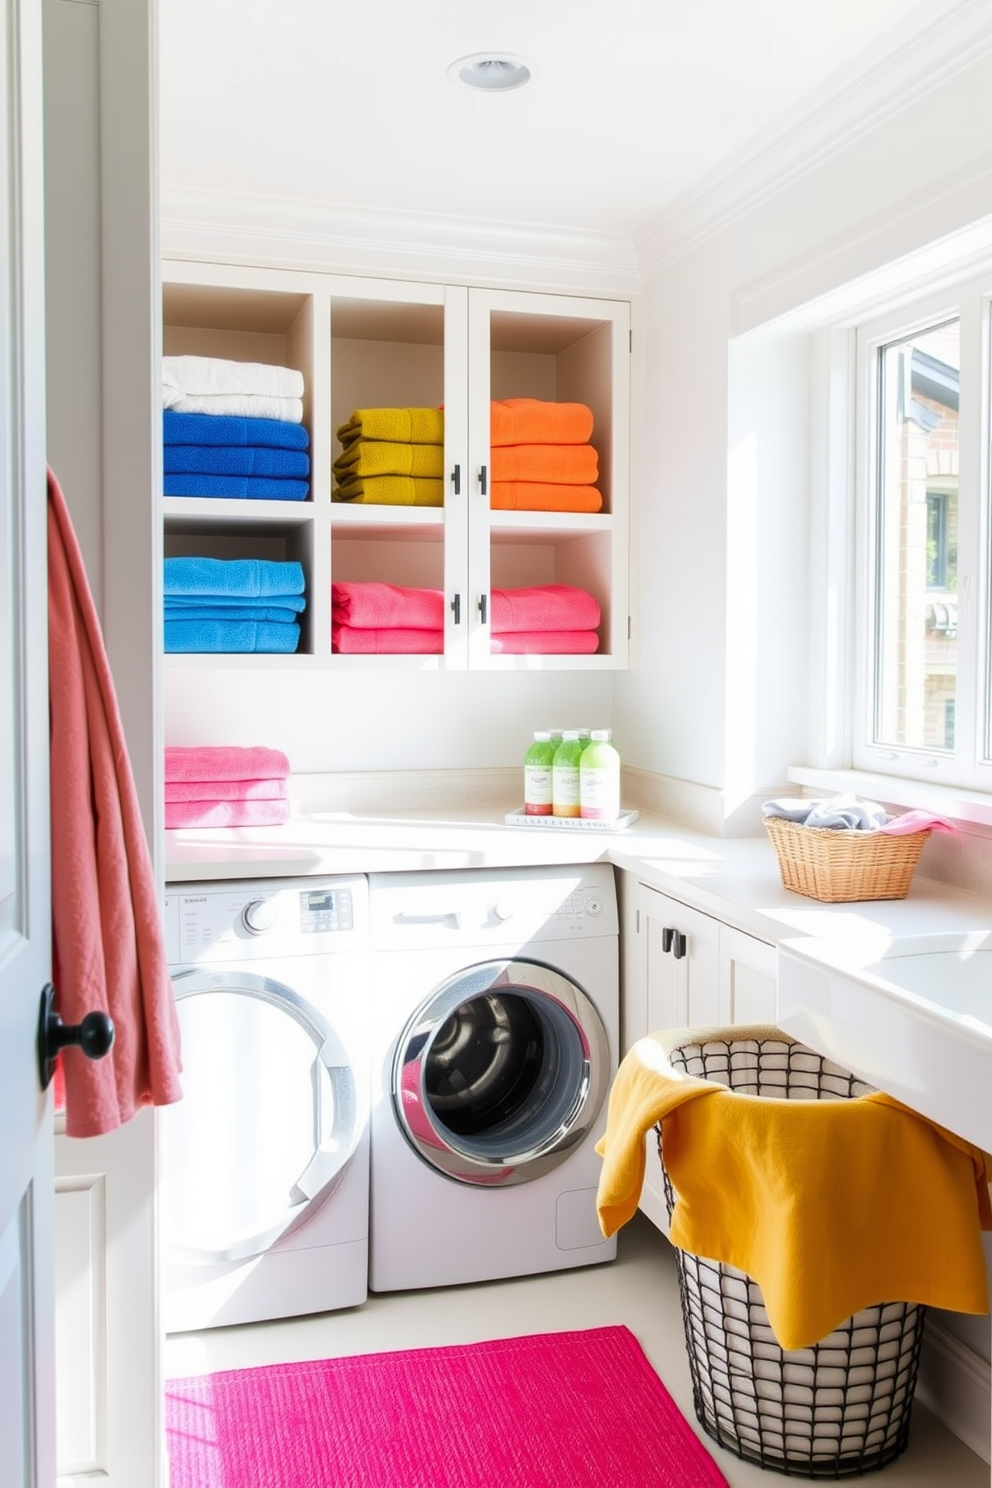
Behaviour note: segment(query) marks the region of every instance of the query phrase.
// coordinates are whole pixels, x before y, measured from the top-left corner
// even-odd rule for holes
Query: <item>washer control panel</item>
[[[365,950],[368,944],[368,889],[363,876],[330,880],[294,880],[188,885],[180,892],[170,892],[165,898],[165,933],[170,966],[209,962],[239,962],[263,957],[325,954],[345,950]]]

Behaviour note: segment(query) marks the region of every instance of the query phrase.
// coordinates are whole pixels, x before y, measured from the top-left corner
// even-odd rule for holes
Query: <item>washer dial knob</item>
[[[498,900],[492,904],[491,909],[492,918],[501,923],[505,922],[511,918],[515,911],[515,906],[511,901],[505,900]]]
[[[245,929],[251,934],[257,935],[262,934],[274,927],[278,920],[278,908],[273,900],[258,899],[250,902],[243,907],[241,918]]]

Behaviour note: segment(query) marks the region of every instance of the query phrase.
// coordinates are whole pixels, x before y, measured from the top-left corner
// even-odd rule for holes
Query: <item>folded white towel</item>
[[[188,355],[162,357],[163,386],[184,394],[209,395],[251,394],[282,398],[302,398],[304,390],[303,374],[297,369],[275,365]]]
[[[303,404],[300,398],[256,395],[248,393],[216,394],[186,394],[177,389],[166,386],[164,390],[164,408],[180,412],[268,419],[301,424],[303,416]]]

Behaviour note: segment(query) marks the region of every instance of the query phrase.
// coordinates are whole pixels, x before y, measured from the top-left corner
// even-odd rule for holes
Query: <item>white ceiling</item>
[[[974,5],[974,0],[362,0],[346,7],[337,0],[159,0],[162,194],[202,193],[208,198],[262,198],[362,213],[393,212],[636,236],[664,213],[788,135],[797,124],[843,98],[848,108],[909,45]],[[453,60],[477,52],[522,55],[534,70],[532,83],[515,92],[483,95],[447,78]]]

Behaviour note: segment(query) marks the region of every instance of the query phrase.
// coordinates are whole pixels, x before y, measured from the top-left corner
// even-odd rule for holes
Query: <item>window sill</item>
[[[964,822],[988,829],[992,834],[992,794],[855,770],[827,770],[794,765],[786,771],[788,782],[816,791],[830,793],[849,793],[894,807],[929,811],[959,822]]]

